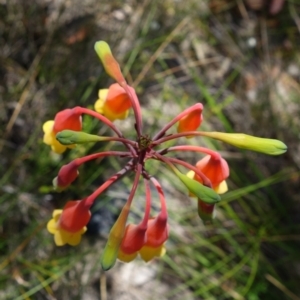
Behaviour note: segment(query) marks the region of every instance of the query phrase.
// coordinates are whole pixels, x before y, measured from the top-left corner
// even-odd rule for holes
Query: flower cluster
[[[55,189],[60,191],[67,188],[79,176],[78,169],[84,163],[101,157],[116,156],[126,161],[124,167],[108,179],[90,195],[81,200],[69,201],[62,210],[54,210],[52,219],[48,222],[47,229],[54,237],[55,245],[60,246],[67,244],[74,246],[79,243],[91,216],[90,209],[98,196],[122,177],[130,172],[135,172],[133,184],[127,200],[117,220],[111,229],[106,246],[102,254],[101,263],[104,270],[110,269],[115,263],[117,258],[125,262],[131,261],[138,255],[146,262],[155,257],[160,257],[166,252],[165,243],[169,236],[168,216],[166,202],[162,187],[157,179],[149,174],[145,166],[145,162],[152,159],[165,163],[187,188],[190,196],[196,198],[198,203],[198,213],[203,222],[211,222],[214,215],[214,207],[221,199],[219,195],[227,191],[226,179],[229,175],[229,168],[227,162],[219,153],[204,147],[187,145],[164,147],[165,142],[183,137],[188,138],[203,136],[219,140],[240,148],[256,151],[271,155],[278,155],[284,153],[287,148],[285,144],[277,140],[254,137],[244,134],[198,131],[198,127],[201,125],[203,105],[198,103],[186,109],[174,118],[152,137],[143,133],[142,115],[139,101],[134,89],[128,85],[107,43],[99,40],[95,45],[95,49],[106,71],[116,82],[107,89],[100,89],[99,98],[95,104],[95,111],[79,106],[61,111],[56,115],[54,120],[48,121],[43,126],[45,143],[58,153],[63,153],[66,149],[82,143],[112,141],[124,144],[124,151],[105,151],[78,158],[63,166],[61,168],[53,182]],[[145,205],[144,216],[138,224],[128,224],[127,220],[132,202],[138,185],[142,178],[145,188]],[[82,132],[82,114],[89,115],[97,119],[109,127],[114,132],[114,136],[100,136]],[[136,135],[136,141],[125,138],[120,130],[113,124],[113,120],[126,118],[131,110],[133,111],[135,121],[134,128]],[[203,157],[194,165],[167,154],[175,152],[188,151],[200,153]],[[151,215],[151,185],[156,190],[160,201],[160,211],[155,215]],[[176,124],[178,132],[172,133],[167,131]],[[182,173],[177,167],[186,169],[187,173]]]

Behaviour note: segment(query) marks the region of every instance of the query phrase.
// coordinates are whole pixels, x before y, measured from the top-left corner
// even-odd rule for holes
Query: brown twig
[[[288,289],[280,282],[275,278],[269,274],[266,274],[265,277],[267,280],[280,290],[291,299],[294,300],[300,300],[300,298]]]

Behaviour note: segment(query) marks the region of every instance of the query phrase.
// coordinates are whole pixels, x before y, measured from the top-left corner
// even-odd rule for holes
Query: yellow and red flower
[[[139,254],[144,261],[147,262],[151,260],[155,257],[160,257],[164,255],[166,251],[164,244],[168,238],[169,232],[169,227],[167,223],[167,217],[161,212],[156,218],[152,218],[148,220],[147,227],[145,228],[141,226],[131,224],[127,225],[126,231],[121,244],[118,255],[118,259],[124,262],[129,262],[133,260]]]
[[[142,248],[146,241],[146,234],[147,226],[146,228],[141,226],[132,224],[128,224],[126,227],[125,233],[120,246],[118,254],[118,259],[124,262],[129,262],[136,258],[137,254],[138,256],[138,251]]]
[[[143,247],[140,249],[139,253],[142,259],[146,262],[150,261],[155,257],[162,257],[166,252],[165,245],[164,245],[169,235],[169,226],[167,223],[167,216],[163,216],[165,215],[161,213],[155,218],[153,218],[148,221],[147,238],[147,240]]]
[[[131,106],[131,101],[126,91],[117,83],[110,85],[109,89],[100,89],[98,95],[99,99],[95,102],[95,109],[98,113],[102,114],[107,117],[111,121],[118,119],[124,119],[128,116],[129,110]]]
[[[227,190],[227,186],[225,182],[224,184],[224,180],[229,177],[229,168],[227,163],[225,159],[218,155],[207,155],[196,163],[196,168],[204,174],[210,181],[212,185],[212,188],[220,194],[225,193]],[[196,180],[203,184],[202,179],[202,178],[193,172],[191,177]]]
[[[43,124],[43,129],[44,135],[43,142],[51,147],[52,150],[57,153],[62,153],[68,148],[73,148],[75,145],[70,145],[66,146],[61,144],[60,142],[56,140],[56,134],[61,131],[67,129],[76,131],[80,131],[82,129],[82,125],[81,114],[79,114],[73,109],[66,109],[58,113],[57,113],[54,120],[49,120]]]
[[[212,187],[216,193],[221,194],[225,193],[228,189],[227,184],[225,179],[229,177],[229,168],[227,163],[225,159],[218,155],[208,155],[196,163],[196,168],[200,171],[211,181]],[[210,204],[205,202],[198,198],[198,213],[200,217],[203,221],[211,221],[214,217],[214,212],[215,204]],[[189,171],[187,175],[201,183],[203,183],[202,178],[200,177],[192,171]]]
[[[86,226],[89,220],[91,215],[88,207],[84,205],[84,200],[79,201],[69,201],[62,210],[54,210],[53,214],[53,218],[49,221],[47,225],[47,229],[50,233],[54,235],[54,241],[57,246],[62,246],[68,244],[74,246],[80,243],[82,234],[84,234],[87,230]]]

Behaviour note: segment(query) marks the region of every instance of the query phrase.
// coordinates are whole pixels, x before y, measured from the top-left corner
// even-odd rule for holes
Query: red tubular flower
[[[58,113],[57,113],[54,120],[50,120],[44,123],[43,126],[44,136],[43,140],[45,144],[51,146],[52,150],[57,153],[62,153],[68,148],[75,147],[72,145],[67,146],[63,145],[56,140],[56,134],[61,131],[67,129],[76,131],[80,131],[82,128],[81,114],[80,114],[74,109],[66,109]]]
[[[143,247],[140,249],[139,253],[141,257],[146,263],[155,257],[162,257],[166,252],[164,244],[168,238],[169,232],[169,227],[167,223],[168,216],[165,198],[162,188],[159,182],[153,177],[150,179],[157,191],[160,199],[161,207],[161,211],[156,218],[152,218],[148,220],[146,236],[147,240]]]
[[[188,114],[179,120],[177,130],[178,133],[186,132],[191,131],[195,131],[201,124],[203,118],[202,115],[203,106],[199,103],[196,109],[193,110]]]
[[[125,119],[128,115],[129,109],[132,105],[130,98],[126,91],[117,83],[110,85],[109,89],[103,89],[99,90],[99,98],[95,104],[95,110],[100,113],[107,117],[109,120],[113,121],[116,119]],[[130,87],[129,87],[132,93],[135,91]]]
[[[156,218],[153,218],[148,221],[147,240],[145,244],[145,246],[155,247],[159,247],[160,246],[168,239],[169,231],[169,227],[167,223],[167,217],[160,213]]]
[[[135,253],[140,250],[145,243],[147,239],[146,236],[147,227],[139,225],[129,224],[126,228],[125,234],[121,244],[120,249],[124,254],[130,255]]]
[[[157,217],[149,220],[148,223],[148,229],[146,233],[147,241],[144,245],[140,250],[139,253],[142,259],[147,262],[151,260],[155,257],[160,257],[164,255],[166,251],[164,245],[164,244],[168,238],[169,234],[169,226],[167,223],[167,216],[161,212]]]
[[[161,213],[155,218],[151,218],[148,222],[147,227],[142,226],[142,224],[136,225],[131,224],[127,225],[125,234],[122,241],[119,251],[118,257],[121,261],[125,262],[129,262],[133,260],[137,255],[139,253],[142,259],[147,262],[156,257],[160,257],[164,255],[166,251],[165,250],[164,244],[168,238],[169,232],[169,227],[167,223],[167,218]]]
[[[66,109],[56,114],[54,121],[53,132],[57,133],[63,130],[69,129],[70,130],[79,131],[82,129],[82,125],[81,114],[78,114],[76,110],[74,109]]]
[[[151,194],[149,184],[147,180],[144,180],[145,187],[146,193],[146,204],[144,216],[143,220],[137,225],[131,224],[127,225],[125,233],[120,246],[118,254],[118,258],[122,261],[126,262],[130,262],[132,260],[137,256],[137,252],[141,249],[146,242],[147,241],[146,232],[148,228],[148,222],[150,214],[151,206]]]
[[[107,108],[114,112],[114,113],[119,114],[125,111],[131,107],[131,102],[128,95],[122,87],[118,84],[112,84],[108,91],[107,97],[106,100],[106,104]]]
[[[143,247],[147,240],[146,233],[147,228],[146,226],[142,226],[142,224],[136,225],[132,224],[128,224],[120,247],[118,258],[123,261],[128,262],[135,258],[137,254],[138,251]]]
[[[58,175],[53,181],[54,188],[59,191],[66,189],[77,177],[79,173],[77,164],[73,161],[65,165],[59,170]]]
[[[73,233],[78,231],[83,228],[87,224],[90,219],[91,214],[89,208],[89,207],[84,206],[84,201],[86,200],[79,200],[77,201],[71,201],[67,202],[63,210],[62,214],[60,218],[59,227],[65,230]]]
[[[196,167],[197,168],[210,180],[213,188],[217,189],[220,184],[229,176],[229,168],[227,162],[220,156],[214,156],[208,155],[204,157],[204,158],[197,162]],[[198,176],[194,174],[194,179],[202,183],[202,179]]]
[[[214,155],[208,155],[204,157],[204,158],[197,162],[196,167],[198,169],[211,181],[212,187],[218,194],[222,194],[226,192],[228,188],[225,180],[229,175],[229,168],[227,162],[220,156],[216,154]],[[215,204],[210,204],[206,203],[200,199],[198,199],[198,214],[202,220],[206,223],[207,222],[211,222],[214,217]],[[188,175],[192,177],[196,180],[202,183],[202,179],[197,175],[193,172],[189,172]]]
[[[47,228],[50,233],[54,235],[54,239],[57,246],[62,246],[66,244],[69,244],[73,246],[78,245],[81,239],[81,235],[86,231],[86,226],[90,219],[91,214],[89,210],[89,206],[85,205],[85,200],[72,201],[68,201],[63,210],[54,210],[53,214],[53,218],[47,223]]]

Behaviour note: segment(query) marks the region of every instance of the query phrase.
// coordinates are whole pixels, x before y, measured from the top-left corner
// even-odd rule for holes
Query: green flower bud
[[[287,150],[287,146],[282,142],[278,140],[274,139],[270,139],[257,137],[244,134],[236,133],[209,132],[202,132],[204,136],[210,137],[227,143],[239,148],[255,151],[270,155],[279,155],[285,153]]]
[[[129,211],[129,208],[125,205],[122,210],[117,220],[111,229],[109,235],[108,240],[103,253],[101,257],[101,265],[104,271],[111,269],[114,265],[118,256],[119,249],[123,238],[125,233],[125,228],[128,215]]]
[[[96,52],[100,59],[103,63],[104,64],[106,55],[107,56],[112,56],[112,54],[109,44],[104,41],[97,41],[94,46],[94,48]]]
[[[200,198],[203,202],[207,203],[212,204],[219,202],[221,199],[219,195],[211,188],[207,187],[203,185],[197,181],[192,179],[178,171],[175,167],[173,170],[178,177],[182,182],[188,189],[188,190],[198,198]]]
[[[110,48],[108,44],[104,41],[97,41],[94,46],[94,48],[102,63],[104,67],[106,72],[113,78],[121,85],[126,84],[126,82],[122,74],[118,63],[113,56]]]
[[[114,266],[115,263],[118,255],[120,243],[117,245],[109,240],[108,240],[101,257],[101,265],[103,270],[106,271],[110,269]]]
[[[94,135],[79,131],[66,130],[60,131],[62,132],[57,133],[56,138],[60,143],[64,145],[81,144],[90,142],[94,142],[103,141],[107,140],[107,137],[105,137]]]

